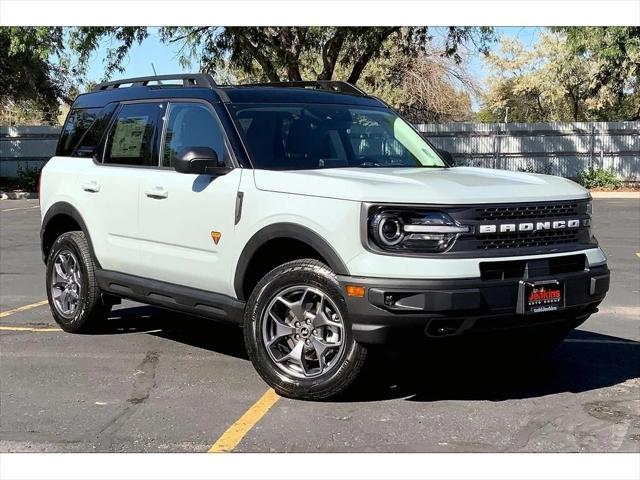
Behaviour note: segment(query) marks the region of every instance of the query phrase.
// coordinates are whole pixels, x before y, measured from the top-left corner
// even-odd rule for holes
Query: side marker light
[[[348,296],[353,297],[363,298],[365,295],[365,288],[364,286],[354,285],[347,285],[345,288]]]

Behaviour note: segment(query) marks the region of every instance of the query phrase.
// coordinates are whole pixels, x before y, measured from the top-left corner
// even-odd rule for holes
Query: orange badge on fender
[[[213,231],[211,231],[211,236],[216,246],[218,244],[221,237],[221,232]]]

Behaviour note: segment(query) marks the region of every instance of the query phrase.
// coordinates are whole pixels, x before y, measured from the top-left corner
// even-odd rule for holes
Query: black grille
[[[483,221],[488,220],[499,220],[539,218],[553,218],[570,216],[574,216],[578,214],[578,204],[570,202],[561,203],[529,205],[496,206],[476,208],[476,216],[475,220]]]
[[[560,231],[543,231],[520,233],[505,233],[485,235],[480,240],[477,246],[478,249],[488,250],[495,249],[514,249],[566,244],[578,243],[580,231],[579,229],[569,229]]]

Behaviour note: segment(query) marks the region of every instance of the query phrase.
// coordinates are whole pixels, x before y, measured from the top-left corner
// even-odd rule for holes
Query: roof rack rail
[[[164,80],[182,80],[182,86],[185,88],[193,87],[216,88],[217,86],[213,78],[210,74],[202,73],[197,73],[193,74],[181,74],[159,75],[143,77],[127,78],[114,81],[103,82],[95,86],[92,90],[93,92],[121,88],[122,85],[131,84],[131,86],[145,86],[152,82],[158,82],[160,83]]]
[[[257,86],[262,87],[290,87],[309,88],[352,94],[362,96],[370,96],[354,85],[345,81],[315,80],[313,81],[300,81],[278,82],[255,83],[251,84],[239,85],[241,87],[253,87]]]

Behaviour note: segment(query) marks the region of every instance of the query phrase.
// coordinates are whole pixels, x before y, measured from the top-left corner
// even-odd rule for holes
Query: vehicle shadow
[[[575,329],[560,346],[545,356],[524,358],[506,354],[502,358],[494,351],[488,359],[479,348],[474,351],[461,349],[446,354],[430,353],[406,355],[402,353],[374,352],[355,386],[340,401],[357,402],[376,401],[404,397],[407,401],[424,402],[443,400],[474,400],[497,401],[538,397],[566,392],[577,393],[616,385],[640,376],[640,342]]]
[[[162,309],[151,306],[137,306],[128,308],[121,308],[113,310],[108,319],[95,334],[100,335],[110,335],[140,333],[144,333],[171,340],[195,347],[208,350],[242,359],[248,360],[243,340],[242,329],[235,325],[224,324],[194,316]]]
[[[640,342],[581,330],[574,330],[556,350],[543,357],[525,358],[506,353],[502,357],[493,350],[490,356],[480,348],[468,349],[466,344],[450,343],[449,348],[431,352],[426,348],[413,348],[411,353],[391,349],[371,350],[364,368],[353,386],[334,402],[368,402],[402,398],[408,401],[425,402],[444,400],[474,400],[497,401],[538,397],[566,392],[577,393],[616,385],[640,376]],[[106,335],[136,333],[144,333],[241,359],[247,360],[241,328],[150,306],[115,309],[102,329],[94,333]]]

